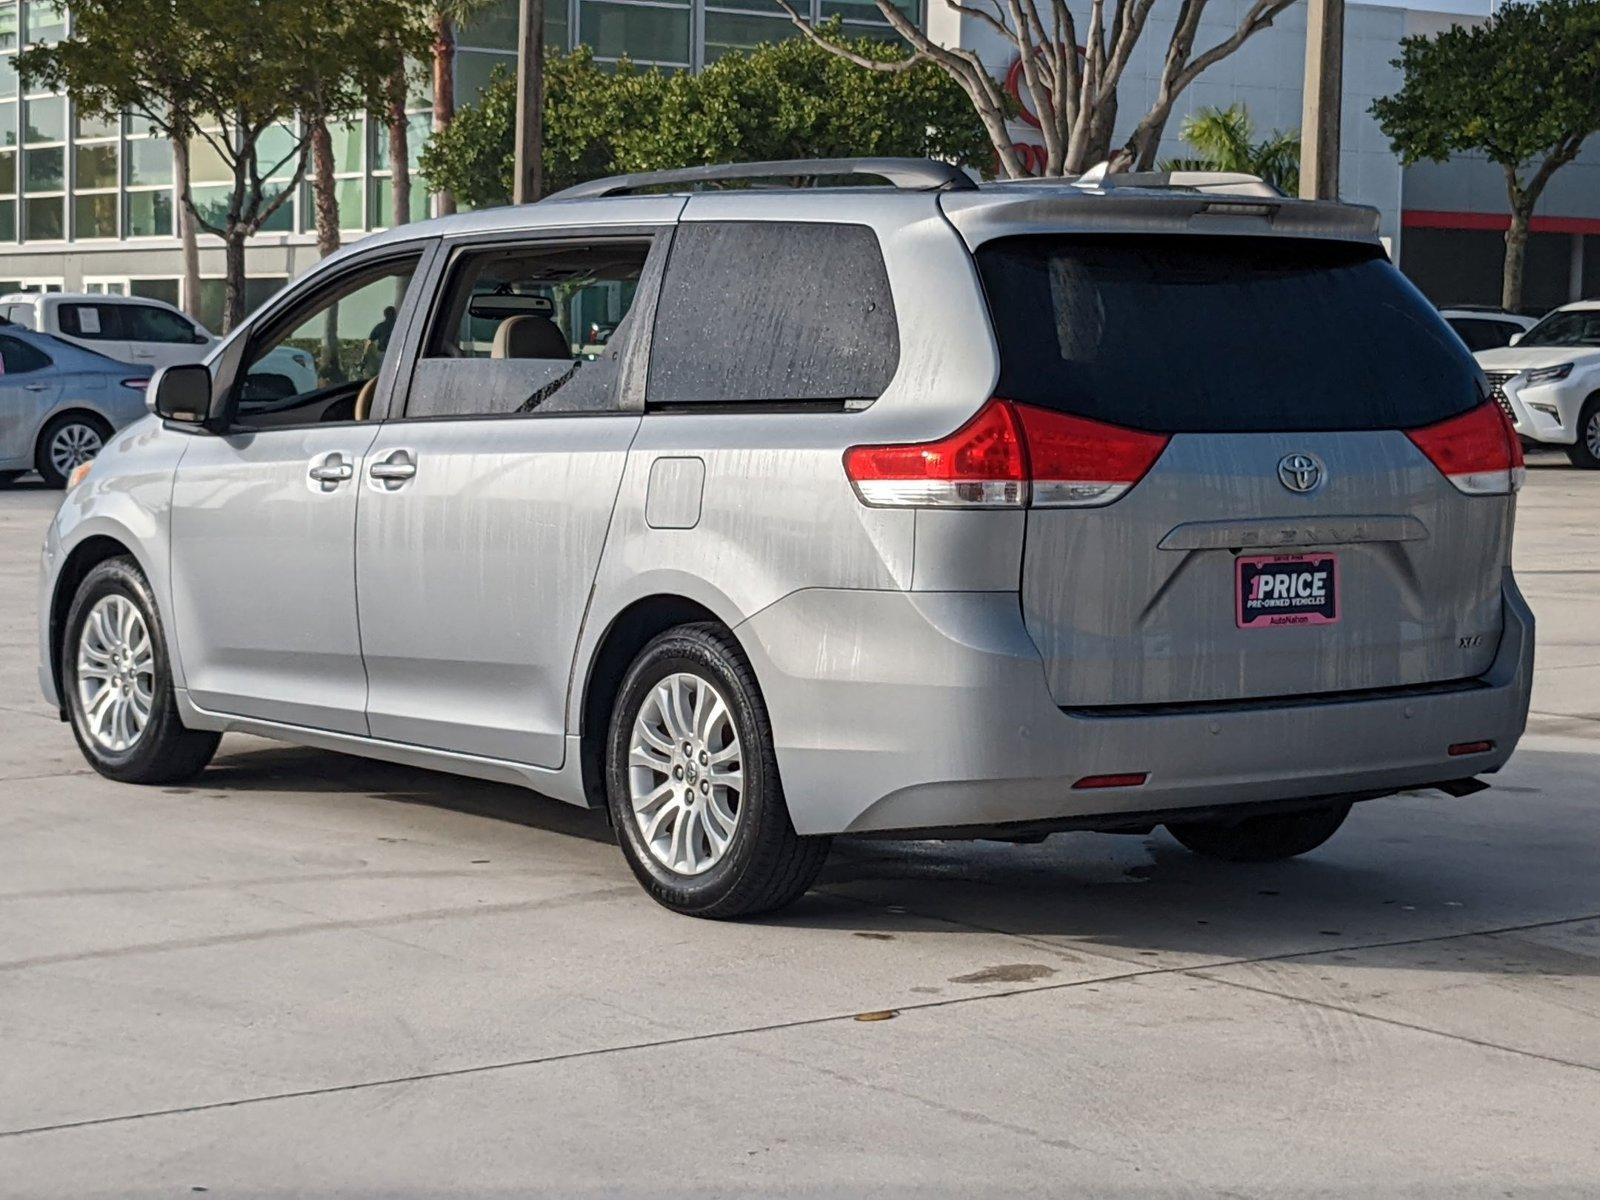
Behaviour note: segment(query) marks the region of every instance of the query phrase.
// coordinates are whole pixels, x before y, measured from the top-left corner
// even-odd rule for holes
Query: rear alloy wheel
[[[689,915],[722,919],[747,916],[784,907],[806,892],[824,863],[830,841],[824,837],[802,837],[794,831],[779,780],[768,718],[753,674],[735,640],[720,625],[702,624],[679,627],[658,637],[642,651],[624,678],[613,712],[607,743],[607,794],[613,823],[626,859],[644,888],[665,907]]]
[[[1567,449],[1568,457],[1574,466],[1591,470],[1600,469],[1600,394],[1588,399],[1581,411],[1578,424],[1578,441]]]
[[[1324,844],[1340,827],[1350,811],[1350,803],[1337,804],[1297,811],[1248,816],[1241,819],[1167,824],[1167,829],[1180,844],[1196,854],[1232,862],[1265,862],[1278,861],[1309,852]]]
[[[64,414],[51,421],[41,434],[36,453],[35,466],[47,485],[54,488],[64,488],[73,469],[93,459],[101,451],[111,429],[98,418],[83,414]]]
[[[118,557],[99,563],[84,577],[69,608],[62,643],[61,681],[73,732],[85,757],[99,773],[125,783],[179,783],[198,773],[211,760],[220,739],[217,733],[185,729],[177,713],[166,643],[147,582],[132,559]]]

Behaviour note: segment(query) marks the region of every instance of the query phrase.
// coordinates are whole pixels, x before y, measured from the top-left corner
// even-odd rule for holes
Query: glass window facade
[[[636,63],[672,69],[699,70],[729,52],[799,35],[773,0],[550,0],[546,7],[546,45],[569,49],[580,43],[591,45],[600,61],[612,61],[625,56]],[[501,0],[458,31],[457,104],[471,104],[486,83],[496,65],[512,68],[517,31],[516,0]],[[799,0],[796,8],[816,21],[840,16],[848,34],[894,36],[871,0]],[[919,24],[923,18],[922,0],[894,0],[897,6]]]

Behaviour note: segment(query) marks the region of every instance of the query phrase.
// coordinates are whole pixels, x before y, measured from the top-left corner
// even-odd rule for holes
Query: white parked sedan
[[[1508,347],[1478,353],[1475,357],[1487,377],[1495,400],[1511,417],[1520,436],[1529,442],[1563,446],[1575,466],[1600,470],[1600,301],[1579,301],[1554,310]]]
[[[175,307],[158,300],[107,294],[69,293],[18,293],[0,296],[0,316],[15,325],[45,333],[113,359],[154,370],[161,367],[203,361],[220,340]],[[312,354],[302,347],[281,346],[261,364],[261,372],[282,376],[286,392],[306,391],[318,386],[318,370]]]

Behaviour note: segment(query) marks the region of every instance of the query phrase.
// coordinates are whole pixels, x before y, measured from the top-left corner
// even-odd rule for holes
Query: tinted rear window
[[[876,399],[890,382],[899,359],[898,328],[882,255],[874,231],[862,226],[826,223],[707,222],[681,224],[674,239],[657,309],[646,398],[650,404],[836,402]]]
[[[1159,432],[1335,431],[1418,427],[1458,414],[1481,402],[1475,365],[1434,309],[1374,247],[1291,239],[1052,235],[1009,238],[986,244],[976,252],[1001,352],[1000,396],[1113,423]]]

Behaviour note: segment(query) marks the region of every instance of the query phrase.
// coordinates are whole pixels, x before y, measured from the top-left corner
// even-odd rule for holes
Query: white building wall
[[[1392,64],[1406,29],[1407,9],[1395,5],[1349,5],[1346,20],[1341,178],[1341,194],[1345,200],[1374,206],[1380,211],[1382,234],[1399,242],[1402,170],[1368,110],[1374,98],[1393,92],[1400,86],[1400,73]],[[1300,3],[1280,14],[1273,26],[1247,41],[1238,52],[1204,72],[1181,96],[1160,147],[1163,158],[1192,154],[1177,137],[1183,118],[1199,108],[1244,103],[1262,134],[1275,129],[1297,129],[1301,122],[1306,10]],[[1178,0],[1159,0],[1121,85],[1118,136],[1125,136],[1149,108],[1178,10]],[[973,17],[953,13],[943,0],[934,0],[928,27],[935,37],[976,50],[991,71],[1001,78],[1015,59],[1014,48],[999,34]],[[1249,8],[1249,0],[1212,0],[1200,28],[1197,51],[1228,37]],[[1018,136],[1037,141],[1037,132],[1020,123],[1014,127]],[[1086,20],[1087,6],[1079,0],[1074,9]]]

